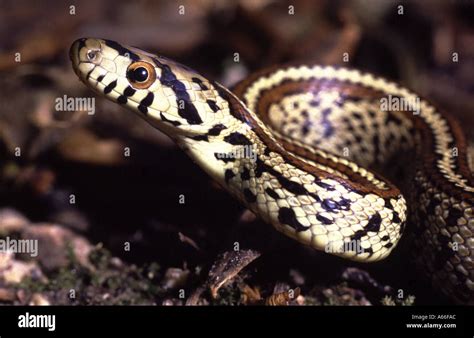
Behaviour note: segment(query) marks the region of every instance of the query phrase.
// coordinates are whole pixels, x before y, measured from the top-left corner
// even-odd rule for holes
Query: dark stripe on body
[[[275,177],[283,188],[292,193],[296,195],[307,195],[313,197],[317,201],[321,201],[318,195],[314,193],[309,192],[304,186],[296,182],[292,181],[285,177],[280,173],[273,168],[267,165],[259,158],[257,158],[255,172],[256,178],[261,177],[264,171]]]
[[[128,86],[124,91],[124,95],[128,97],[133,96],[135,93],[137,91],[130,86]]]
[[[283,224],[286,224],[290,226],[298,232],[307,230],[308,228],[301,224],[297,219],[294,210],[286,207],[282,207],[279,211],[278,218],[279,222]]]
[[[128,98],[122,95],[121,95],[117,98],[117,102],[120,104],[126,104],[128,100],[126,99]]]
[[[229,182],[232,178],[236,176],[231,169],[226,169],[225,172],[225,182],[228,183],[229,183]]]
[[[378,212],[371,216],[371,217],[368,222],[368,223],[363,230],[359,230],[354,233],[355,234],[351,236],[351,240],[360,240],[360,239],[368,234],[368,232],[377,232],[380,230],[381,218],[380,214]]]
[[[203,122],[200,116],[195,107],[192,103],[184,84],[176,78],[176,76],[168,65],[161,63],[157,58],[153,58],[153,60],[158,67],[162,70],[162,73],[160,79],[161,84],[168,87],[172,89],[177,99],[178,111],[179,116],[185,119],[190,125],[200,124]],[[184,102],[184,108],[183,105]]]
[[[113,81],[104,88],[104,94],[108,94],[115,88],[117,84],[117,80],[115,80]]]
[[[174,121],[169,119],[164,116],[163,112],[160,112],[160,117],[163,122],[167,122],[175,126],[179,126],[181,123],[178,121]]]
[[[276,200],[280,198],[278,194],[272,189],[270,188],[266,188],[265,190],[266,194],[267,194],[271,197]]]
[[[243,191],[245,199],[248,203],[255,203],[256,201],[256,196],[249,188],[245,188]]]
[[[217,113],[215,112],[219,111],[219,107],[217,105],[215,101],[211,100],[207,99],[209,100],[206,100],[206,102],[214,113]]]
[[[201,79],[194,77],[191,79],[194,83],[198,84],[202,91],[203,90],[209,90],[209,88],[205,85]]]
[[[252,144],[248,138],[244,135],[238,132],[234,132],[224,137],[224,141],[233,145],[238,145],[251,146]]]
[[[116,50],[119,54],[123,56],[127,56],[134,61],[139,61],[140,59],[140,57],[136,54],[130,50],[126,48],[114,41],[110,40],[104,40],[106,45]]]

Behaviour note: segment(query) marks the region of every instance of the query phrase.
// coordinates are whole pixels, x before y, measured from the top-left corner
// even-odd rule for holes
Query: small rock
[[[177,268],[168,268],[165,273],[165,275],[163,281],[163,288],[167,290],[170,290],[178,288],[185,285],[190,273],[190,271],[186,269],[185,270]]]
[[[57,225],[43,224],[39,224],[25,229],[22,234],[22,238],[34,239],[38,240],[38,259],[42,266],[47,270],[54,270],[66,266],[68,262],[68,250],[70,245],[77,260],[81,265],[93,269],[88,260],[88,257],[93,247],[85,238],[69,230]]]
[[[36,262],[26,262],[15,260],[13,252],[0,252],[0,279],[9,284],[17,284],[21,282],[25,277],[30,277],[35,280],[45,280],[45,278],[39,267],[38,267]]]
[[[36,293],[32,295],[31,300],[28,305],[43,306],[51,305],[51,304],[47,298],[43,295],[39,293]]]
[[[14,291],[14,290],[9,289],[5,288],[0,288],[0,302],[11,302],[15,300],[16,299],[16,295]]]
[[[19,232],[21,231],[30,224],[30,221],[24,216],[15,210],[10,208],[0,209],[0,233],[5,234],[9,234],[13,232]]]

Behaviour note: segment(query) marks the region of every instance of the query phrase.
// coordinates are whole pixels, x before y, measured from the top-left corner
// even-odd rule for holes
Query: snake
[[[270,67],[251,74],[230,89],[186,66],[168,58],[105,39],[81,38],[72,43],[69,54],[75,73],[84,84],[99,95],[136,113],[157,129],[167,135],[214,180],[251,211],[280,232],[311,248],[357,262],[375,262],[386,258],[398,245],[410,217],[410,251],[414,260],[437,291],[455,303],[474,304],[474,185],[468,154],[468,145],[459,123],[425,98],[399,84],[376,75],[345,67],[311,64],[290,64]],[[397,175],[410,178],[399,187],[391,182]]]

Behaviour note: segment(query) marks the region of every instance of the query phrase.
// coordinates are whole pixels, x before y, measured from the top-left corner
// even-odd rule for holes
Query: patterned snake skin
[[[466,143],[458,125],[427,101],[395,83],[359,71],[325,66],[290,66],[265,70],[250,76],[236,86],[232,92],[221,85],[174,61],[107,40],[95,39],[78,39],[71,47],[70,55],[75,72],[86,85],[101,95],[137,113],[154,126],[168,135],[204,170],[246,206],[281,232],[312,248],[360,262],[371,262],[383,259],[395,248],[403,232],[409,211],[414,227],[409,232],[414,238],[414,255],[436,288],[458,303],[474,303],[474,253],[473,180],[467,164]],[[400,169],[410,173],[414,179],[406,184],[407,203],[397,187],[371,169],[384,166],[390,172]],[[404,107],[383,105],[389,101],[409,103]],[[406,155],[405,162],[391,160],[400,154]]]

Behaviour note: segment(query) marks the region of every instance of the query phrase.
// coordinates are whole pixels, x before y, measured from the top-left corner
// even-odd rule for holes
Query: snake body
[[[408,213],[413,214],[414,256],[437,288],[458,303],[474,303],[474,253],[473,180],[468,166],[466,142],[458,125],[430,103],[402,86],[370,74],[344,68],[313,65],[286,66],[264,70],[250,76],[237,85],[232,91],[177,62],[108,40],[78,39],[71,47],[70,55],[75,72],[84,83],[101,95],[135,112],[171,138],[214,179],[247,207],[281,232],[312,248],[360,262],[371,262],[383,259],[395,248],[404,230]],[[407,202],[395,185],[369,168],[385,164],[397,154],[414,154],[410,162],[398,166],[412,172],[414,178],[409,184]],[[410,102],[407,109],[381,109],[381,102],[389,97]]]

